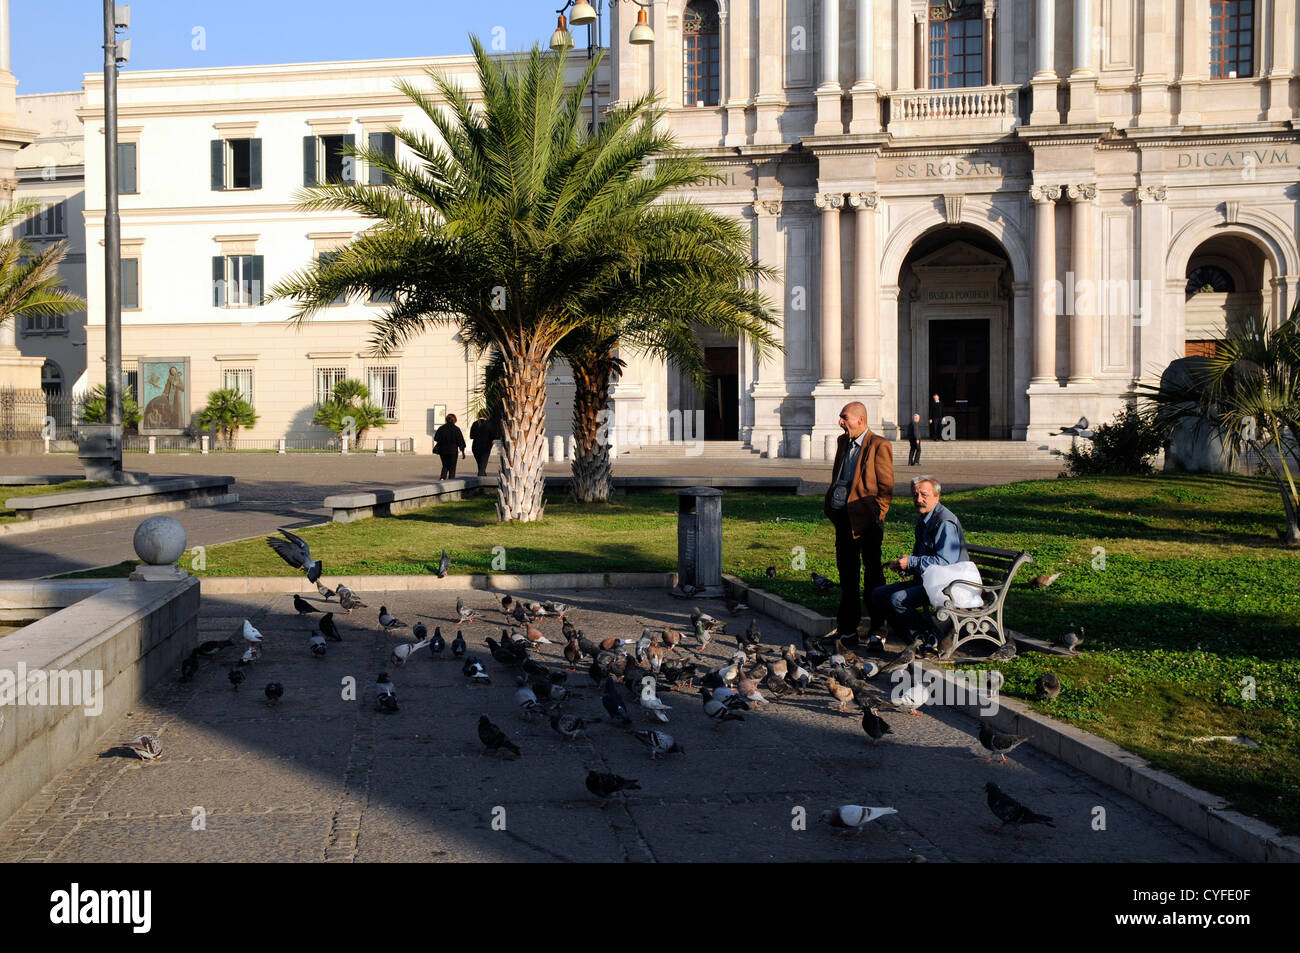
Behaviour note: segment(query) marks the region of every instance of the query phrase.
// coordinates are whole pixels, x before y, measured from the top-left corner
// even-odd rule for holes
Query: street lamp
[[[120,231],[120,219],[118,209],[117,100],[117,73],[119,64],[128,61],[130,50],[129,39],[118,41],[117,32],[130,26],[130,7],[114,5],[113,0],[103,0],[104,34],[105,157],[106,164],[105,265],[106,291],[105,355],[106,369],[105,391],[106,401],[106,422],[117,434],[109,440],[116,450],[116,469],[121,470],[122,394],[121,389]]]
[[[586,25],[588,29],[588,59],[594,58],[597,49],[601,48],[601,24],[605,0],[595,0],[594,4],[588,0],[566,0],[565,5],[557,11],[558,24],[550,39],[550,49],[560,51],[573,45],[573,38],[567,27],[565,13],[572,8],[568,22],[574,25]],[[651,45],[654,41],[653,31],[649,25],[645,8],[648,4],[630,0],[638,9],[637,23],[630,32],[628,42],[634,45]],[[593,81],[591,92],[592,132],[596,131],[596,89]],[[610,0],[611,6],[620,0]]]

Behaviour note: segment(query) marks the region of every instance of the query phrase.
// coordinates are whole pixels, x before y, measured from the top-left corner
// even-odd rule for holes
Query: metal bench
[[[978,586],[973,583],[956,581],[944,589],[946,605],[936,609],[933,618],[941,642],[952,634],[956,636],[950,651],[955,652],[963,643],[977,639],[986,639],[998,646],[1005,644],[1006,638],[1002,618],[1003,606],[1013,580],[1020,567],[1033,561],[1029,553],[968,545],[967,550],[971,560],[979,569],[983,584]],[[951,591],[957,584],[980,590],[983,601],[981,607],[961,608],[953,604]]]

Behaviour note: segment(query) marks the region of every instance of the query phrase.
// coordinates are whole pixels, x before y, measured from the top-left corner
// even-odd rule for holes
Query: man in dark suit
[[[884,523],[893,495],[894,473],[891,444],[868,429],[865,405],[854,401],[844,407],[839,417],[839,425],[844,432],[838,441],[831,482],[825,497],[824,510],[835,529],[837,567],[841,586],[841,600],[837,615],[837,635],[851,645],[857,643],[857,628],[863,613],[863,602],[858,579],[864,579],[866,596],[884,584],[881,556]],[[869,606],[873,634],[882,627],[884,618]]]
[[[907,436],[909,443],[909,466],[919,466],[921,455],[921,446],[920,437],[921,427],[919,414],[913,414],[912,420],[909,424],[907,430]]]
[[[929,407],[929,425],[930,439],[938,442],[941,438],[941,428],[943,423],[944,411],[943,405],[938,394],[936,392],[932,397],[932,401]]]

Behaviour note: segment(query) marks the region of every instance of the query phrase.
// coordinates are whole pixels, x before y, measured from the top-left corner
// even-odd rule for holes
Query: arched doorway
[[[996,239],[977,229],[943,225],[924,234],[912,245],[899,272],[898,340],[898,420],[907,421],[917,412],[925,422],[931,395],[937,393],[956,426],[953,436],[959,440],[1009,439],[1013,419],[1012,304],[1012,269],[1006,253]]]
[[[1265,310],[1264,288],[1270,287],[1276,275],[1269,257],[1252,241],[1239,235],[1226,234],[1212,237],[1198,246],[1187,261],[1184,312],[1184,356],[1213,355],[1215,343],[1234,323],[1250,316],[1260,316]]]

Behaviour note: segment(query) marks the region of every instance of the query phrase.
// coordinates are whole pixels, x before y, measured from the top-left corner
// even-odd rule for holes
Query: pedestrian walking
[[[909,443],[909,466],[918,466],[921,458],[921,426],[919,414],[913,414],[912,420],[909,424],[907,430],[907,436]]]
[[[477,464],[477,476],[482,477],[487,475],[487,468],[491,453],[495,436],[494,429],[492,422],[485,412],[480,414],[471,426],[469,434],[471,450]]]
[[[439,480],[456,478],[457,454],[464,460],[466,445],[464,435],[456,425],[457,419],[455,414],[448,414],[445,423],[434,432],[434,451],[442,460],[442,469]]]

